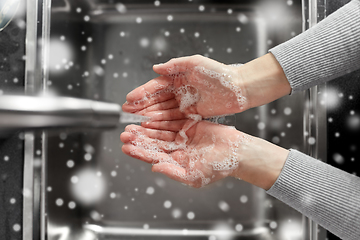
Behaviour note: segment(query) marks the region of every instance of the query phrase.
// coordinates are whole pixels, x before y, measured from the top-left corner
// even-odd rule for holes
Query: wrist
[[[282,68],[274,56],[270,53],[256,59],[236,68],[238,78],[235,82],[242,85],[242,87],[245,91],[249,106],[249,108],[260,106],[266,104],[284,96],[288,95],[291,91],[291,87]]]
[[[238,153],[239,164],[237,168],[231,175],[232,176],[243,180],[266,190],[270,189],[275,182],[279,176],[286,161],[289,151],[285,149],[259,138],[253,137],[251,141],[245,146],[240,146]]]

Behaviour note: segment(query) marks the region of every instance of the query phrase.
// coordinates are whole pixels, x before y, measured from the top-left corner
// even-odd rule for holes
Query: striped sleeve
[[[360,178],[340,170],[295,150],[290,150],[288,157],[280,175],[277,180],[267,193],[280,200],[316,222],[323,227],[344,240],[360,240]]]
[[[312,28],[292,39],[269,50],[276,58],[282,67],[289,82],[293,92],[304,90],[320,83],[331,80],[360,68],[360,0],[354,0],[349,3],[338,10]]]

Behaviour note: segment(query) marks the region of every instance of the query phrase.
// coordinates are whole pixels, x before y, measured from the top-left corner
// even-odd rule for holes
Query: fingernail
[[[133,93],[133,91],[132,91],[128,93],[126,97],[128,99],[129,97],[130,99]]]
[[[155,66],[159,66],[165,64],[163,63],[159,63],[157,64],[153,65]]]

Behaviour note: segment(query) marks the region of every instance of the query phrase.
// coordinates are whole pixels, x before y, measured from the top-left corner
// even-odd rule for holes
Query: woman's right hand
[[[201,187],[219,180],[228,176],[236,177],[267,190],[272,186],[280,174],[288,154],[288,150],[284,149],[266,141],[246,134],[239,131],[234,128],[205,121],[196,122],[192,120],[187,120],[183,126],[179,126],[178,130],[173,129],[169,130],[166,125],[162,126],[157,129],[151,129],[135,125],[128,125],[120,137],[123,143],[122,149],[124,153],[132,157],[139,159],[148,163],[153,164],[152,170],[164,174],[170,178],[194,187]]]

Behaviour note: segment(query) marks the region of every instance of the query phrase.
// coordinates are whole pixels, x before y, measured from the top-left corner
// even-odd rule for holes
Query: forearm
[[[243,143],[238,151],[238,159],[239,163],[238,167],[232,174],[233,177],[239,178],[249,183],[267,190],[273,185],[279,176],[285,163],[286,159],[288,155],[289,151],[285,149],[259,138],[248,136],[251,140],[244,145]]]
[[[294,150],[289,151],[259,138],[251,137],[249,142],[240,146],[238,152],[238,157],[239,163],[237,169],[230,175],[264,189],[271,195],[292,207],[343,239],[350,240],[358,239],[360,235],[360,231],[358,227],[360,220],[359,214],[360,208],[358,203],[360,200],[360,178],[342,171],[299,152]]]

